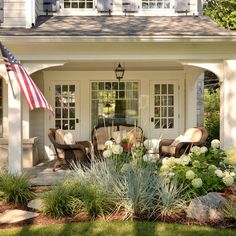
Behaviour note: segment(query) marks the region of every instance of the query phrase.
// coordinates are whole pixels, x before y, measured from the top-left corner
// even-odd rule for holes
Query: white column
[[[25,3],[25,10],[26,24],[26,28],[30,28],[32,27],[32,23],[35,24],[35,1],[33,0],[26,0]]]
[[[12,80],[13,89],[14,91],[14,96],[10,83],[8,83],[8,137],[8,172],[11,173],[17,173],[21,174],[23,171],[22,149],[22,102],[20,89],[16,81]]]
[[[185,99],[186,103],[185,108],[185,114],[186,114],[185,118],[186,122],[185,121],[186,126],[185,129],[198,126],[197,125],[197,86],[196,82],[198,78],[203,72],[203,70],[195,67],[185,67],[186,76],[185,81],[185,90],[186,88],[185,94],[186,98]]]
[[[236,148],[236,60],[227,60],[224,65],[224,69],[223,82],[221,85],[221,111],[220,133],[221,145],[225,148],[232,147]]]

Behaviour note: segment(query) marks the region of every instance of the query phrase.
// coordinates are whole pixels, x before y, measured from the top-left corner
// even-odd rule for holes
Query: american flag
[[[52,107],[47,101],[42,93],[20,63],[20,62],[15,59],[13,55],[9,52],[9,50],[0,43],[0,46],[5,66],[8,74],[11,81],[16,80],[26,100],[30,110],[32,110],[38,108],[45,108],[47,109],[54,114]]]

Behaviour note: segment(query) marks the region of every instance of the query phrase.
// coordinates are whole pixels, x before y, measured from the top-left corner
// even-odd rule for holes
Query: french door
[[[152,81],[150,85],[150,129],[152,138],[157,138],[161,137],[166,138],[173,138],[178,136],[179,130],[179,108],[178,89],[179,85],[177,80],[171,81]]]

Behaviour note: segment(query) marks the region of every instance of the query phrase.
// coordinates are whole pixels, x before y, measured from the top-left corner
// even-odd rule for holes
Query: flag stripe
[[[46,99],[40,90],[26,71],[19,61],[17,61],[11,53],[0,43],[0,47],[2,54],[4,63],[9,76],[10,80],[16,80],[25,98],[30,109],[31,110],[35,109],[36,108],[45,108],[52,112],[54,116],[54,112],[52,106],[48,103]]]

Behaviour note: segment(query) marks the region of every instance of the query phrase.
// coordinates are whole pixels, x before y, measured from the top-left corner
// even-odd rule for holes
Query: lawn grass
[[[32,235],[43,236],[49,235],[53,236],[56,235],[65,236],[69,235],[96,236],[150,236],[154,235],[167,236],[188,236],[192,235],[197,236],[201,235],[208,236],[215,236],[219,235],[226,236],[236,235],[236,229],[226,229],[214,228],[199,226],[192,226],[176,224],[171,224],[155,222],[140,222],[136,221],[132,222],[128,221],[120,222],[116,222],[94,221],[95,222],[78,223],[64,224],[60,224],[44,226],[30,226],[19,228],[4,229],[0,230],[0,235],[3,236],[19,235],[24,236]]]

